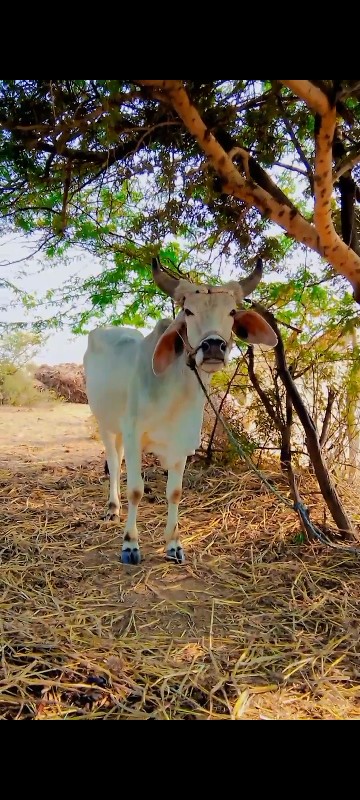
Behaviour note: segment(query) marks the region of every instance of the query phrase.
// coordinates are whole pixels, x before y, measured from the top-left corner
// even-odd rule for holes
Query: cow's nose
[[[223,361],[225,356],[226,348],[226,342],[222,338],[218,337],[209,337],[202,342],[201,347],[203,354],[204,361],[209,360],[216,360]]]

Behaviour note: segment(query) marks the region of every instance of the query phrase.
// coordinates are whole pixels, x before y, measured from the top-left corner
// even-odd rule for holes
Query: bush
[[[45,387],[35,386],[34,379],[30,368],[18,368],[13,364],[6,362],[0,362],[0,404],[15,406],[31,406],[54,399],[53,395]]]

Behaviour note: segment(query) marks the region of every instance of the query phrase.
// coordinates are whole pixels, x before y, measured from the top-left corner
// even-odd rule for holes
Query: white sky
[[[70,263],[65,263],[55,266],[40,253],[27,261],[20,261],[36,250],[36,237],[23,238],[15,235],[0,238],[0,321],[7,322],[30,321],[39,316],[39,310],[25,312],[20,302],[15,307],[13,292],[2,285],[2,280],[8,280],[22,290],[36,294],[40,297],[49,289],[59,289],[69,280],[70,276],[77,276],[83,280],[97,274],[102,270],[100,261],[83,252],[74,249]],[[36,357],[36,363],[56,364],[63,362],[81,363],[87,344],[87,336],[73,335],[69,328],[55,332],[51,332],[46,343]],[[316,254],[311,254],[309,259],[312,263],[312,268],[320,267],[320,260]],[[294,266],[303,258],[297,253],[291,260]],[[44,309],[44,318],[54,315],[54,309]],[[280,279],[275,275],[266,276],[264,280]],[[229,278],[235,276],[231,275],[231,259],[229,259]],[[91,328],[96,326],[95,319]],[[144,334],[148,332],[147,328],[143,330]],[[82,309],[79,301],[78,310]],[[5,305],[6,311],[1,310]]]
[[[2,286],[2,279],[10,281],[22,290],[42,295],[49,289],[60,288],[72,274],[77,274],[84,279],[99,272],[100,264],[88,255],[75,258],[71,263],[53,267],[47,266],[48,262],[41,258],[41,254],[33,259],[20,263],[13,263],[25,257],[36,248],[36,239],[29,239],[25,241],[18,237],[7,236],[0,239],[0,307],[7,306],[13,299],[12,291]],[[45,362],[51,364],[66,362],[72,362],[81,363],[86,348],[87,336],[74,336],[69,329],[51,333],[47,342],[36,358],[36,363]],[[6,312],[0,311],[0,319],[7,322],[24,321],[30,322],[33,318],[31,312],[25,312],[20,304],[15,307],[8,308]],[[45,312],[44,316],[49,316],[51,312]]]

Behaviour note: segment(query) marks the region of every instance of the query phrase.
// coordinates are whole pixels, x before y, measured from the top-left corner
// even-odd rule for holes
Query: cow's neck
[[[183,385],[183,391],[184,397],[188,397],[190,402],[195,399],[204,406],[206,401],[205,395],[194,370],[188,366],[188,356],[185,352],[177,361],[176,365],[179,379]],[[197,368],[199,376],[207,391],[209,390],[212,375],[209,373]]]

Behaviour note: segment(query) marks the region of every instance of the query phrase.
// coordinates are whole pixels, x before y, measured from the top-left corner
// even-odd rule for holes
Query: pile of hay
[[[90,469],[35,467],[0,471],[0,498],[2,513],[0,719],[159,719],[256,720],[279,719],[360,719],[360,581],[359,558],[302,541],[297,518],[260,484],[256,476],[243,469],[191,468],[186,469],[180,523],[187,562],[182,568],[164,561],[163,540],[166,512],[164,475],[147,459],[146,474],[147,491],[140,505],[139,524],[143,561],[139,568],[120,565],[121,530],[100,520],[109,488],[99,463]],[[310,476],[302,476],[300,489],[315,521],[323,521],[323,503]],[[349,512],[358,520],[358,487],[344,497]],[[285,493],[287,488],[280,474],[267,473]]]
[[[71,363],[63,363],[53,366],[44,364],[37,368],[35,372],[35,379],[48,389],[52,389],[58,397],[72,403],[76,403],[87,404],[87,397],[85,389],[85,385],[84,370],[82,365]]]

